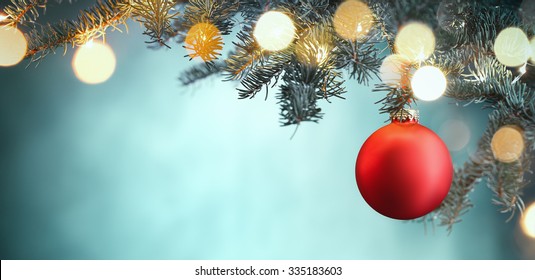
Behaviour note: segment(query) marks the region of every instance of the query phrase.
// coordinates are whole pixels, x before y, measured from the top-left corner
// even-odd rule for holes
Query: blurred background
[[[295,127],[280,127],[274,89],[268,99],[238,100],[235,82],[221,82],[218,76],[189,87],[181,87],[177,79],[180,72],[192,65],[181,46],[157,50],[147,49],[141,26],[130,21],[129,32],[109,32],[107,42],[115,52],[117,65],[113,76],[103,84],[87,85],[77,79],[72,69],[73,49],[49,56],[38,65],[24,61],[15,67],[0,69],[0,258],[5,259],[512,259],[535,258],[535,239],[527,237],[519,226],[520,214],[510,221],[491,202],[492,194],[483,181],[471,196],[475,205],[450,234],[443,228],[389,219],[374,212],[361,197],[355,184],[354,165],[359,149],[369,135],[385,124],[387,116],[378,114],[379,105],[373,104],[383,96],[348,79],[346,99],[320,104],[326,115],[319,124],[303,123],[291,141]],[[461,165],[473,151],[486,125],[487,113],[477,105],[459,106],[452,100],[442,98],[435,102],[419,104],[421,123],[437,132],[450,148],[455,165]],[[92,3],[53,4],[47,11],[46,20],[73,17],[78,10]],[[535,188],[532,183],[525,192],[526,206],[535,201]]]

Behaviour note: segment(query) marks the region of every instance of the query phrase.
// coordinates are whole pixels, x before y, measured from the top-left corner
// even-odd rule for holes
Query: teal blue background
[[[320,103],[326,117],[318,124],[305,123],[300,126],[295,137],[290,139],[295,127],[279,127],[278,110],[272,89],[269,99],[237,100],[236,83],[213,78],[188,88],[180,87],[177,75],[193,63],[184,58],[184,48],[174,44],[170,50],[147,50],[139,25],[132,23],[128,34],[113,32],[106,38],[117,54],[117,70],[107,83],[92,86],[83,84],[76,79],[71,69],[72,49],[65,54],[50,55],[37,67],[24,62],[17,67],[0,69],[0,238],[0,258],[5,259],[459,259],[485,259],[522,258],[522,246],[516,241],[517,219],[508,223],[491,203],[491,191],[483,184],[471,195],[476,205],[448,235],[444,228],[425,227],[421,224],[397,221],[381,216],[368,207],[358,192],[354,176],[354,163],[360,147],[369,135],[384,124],[386,116],[378,114],[379,105],[373,104],[383,96],[353,81],[348,81],[346,99]],[[442,97],[438,102],[420,104],[422,123],[438,132],[441,125],[449,119],[463,120],[470,127],[472,135],[469,146],[461,151],[451,153],[457,165],[461,164],[473,150],[486,124],[486,113],[477,106],[461,107]]]

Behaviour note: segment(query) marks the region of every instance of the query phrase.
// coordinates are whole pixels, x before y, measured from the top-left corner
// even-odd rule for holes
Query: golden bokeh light
[[[298,60],[302,63],[310,65],[319,66],[324,65],[329,59],[331,53],[333,49],[332,40],[332,34],[329,33],[321,29],[310,29],[305,31],[301,34],[299,39],[295,42],[295,53]]]
[[[523,231],[525,235],[531,238],[535,238],[535,202],[534,202],[525,210],[522,216],[520,224],[521,224],[522,231]]]
[[[411,67],[410,61],[405,57],[401,55],[397,54],[393,54],[386,57],[383,61],[380,68],[380,77],[383,83],[394,86],[399,84],[403,87],[407,86],[408,84]]]
[[[446,78],[440,69],[436,67],[432,66],[425,66],[418,69],[414,74],[411,80],[411,86],[415,97],[421,100],[428,101],[436,100],[443,95],[445,91],[447,86],[447,82]]]
[[[491,148],[494,156],[496,160],[506,163],[510,163],[518,160],[521,156],[523,152],[525,147],[523,135],[523,131],[520,127],[512,125],[506,125],[499,128],[493,136],[491,143]]]
[[[498,35],[494,43],[494,52],[498,61],[506,66],[512,67],[516,67],[525,64],[530,56],[531,52],[531,48],[530,43],[525,33],[521,29],[514,27],[508,27],[510,28],[503,29]]]
[[[317,48],[316,57],[315,55],[316,60],[315,62],[319,65],[323,64],[327,59],[329,55],[329,53],[332,48],[329,48],[325,46],[321,46]]]
[[[420,62],[426,59],[432,55],[435,49],[435,37],[432,29],[423,23],[414,22],[406,25],[401,28],[398,33],[395,40],[395,48],[397,53],[405,56],[411,61],[416,62]]]
[[[73,58],[72,65],[76,77],[81,81],[88,84],[97,84],[105,82],[111,77],[115,70],[116,64],[116,57],[111,47],[103,42],[91,41],[80,47],[76,50]]]
[[[205,62],[211,61],[215,59],[219,56],[224,44],[219,29],[214,25],[210,23],[206,22],[201,22],[203,23],[198,23],[191,27],[185,39],[185,47],[188,51],[188,54],[192,60],[193,58],[199,57]]]
[[[374,22],[374,17],[372,12],[368,5],[358,0],[347,0],[338,7],[334,15],[333,22],[336,33],[342,38],[353,41],[367,34],[373,26]]]
[[[276,11],[268,11],[260,16],[255,26],[253,34],[257,42],[263,49],[271,51],[278,51],[287,48],[293,41],[296,35],[296,30],[292,19],[284,13]]]
[[[324,45],[320,44],[317,45],[313,45],[309,42],[302,43],[298,43],[296,46],[296,55],[299,61],[302,63],[310,65],[319,66],[323,65],[327,61],[329,57],[330,51],[332,51],[332,47],[328,45]]]
[[[13,66],[19,63],[24,57],[27,51],[27,41],[23,33],[18,29],[13,27],[7,26],[0,26],[0,66],[6,67]]]

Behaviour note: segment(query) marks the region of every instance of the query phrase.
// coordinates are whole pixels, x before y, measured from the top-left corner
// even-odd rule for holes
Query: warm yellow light
[[[338,35],[345,39],[353,41],[367,34],[372,27],[374,22],[373,14],[367,4],[357,0],[347,0],[338,7],[334,15],[333,24]]]
[[[435,100],[442,96],[445,91],[447,86],[447,82],[446,78],[440,69],[433,66],[425,66],[418,69],[414,74],[411,80],[411,86],[415,97],[421,100],[428,101]]]
[[[7,15],[4,14],[0,12],[0,22],[3,21],[8,18]]]
[[[521,227],[523,231],[528,237],[535,238],[535,202],[534,202],[525,210],[521,219]]]
[[[424,60],[431,56],[435,48],[435,37],[433,32],[430,27],[421,23],[415,22],[405,25],[398,33],[395,40],[395,46],[397,53],[406,56],[411,61],[419,62]]]
[[[0,26],[0,66],[8,67],[13,66],[19,63],[24,57],[26,53],[27,49],[27,42],[25,37],[23,33],[18,29],[13,27],[5,26]]]
[[[504,65],[510,67],[514,67],[522,65],[526,63],[529,57],[531,52],[531,48],[530,43],[525,33],[521,29],[514,27],[510,27],[501,31],[497,37],[494,44],[494,52],[498,61]]]
[[[499,128],[493,136],[491,143],[491,148],[495,159],[501,162],[508,163],[514,162],[520,158],[524,150],[525,145],[524,144],[523,131],[520,127],[512,125],[506,125]]]
[[[81,81],[88,84],[96,84],[104,82],[110,78],[115,71],[116,63],[115,55],[110,46],[102,42],[95,42],[91,41],[80,47],[76,50],[73,58],[72,65],[76,77]]]
[[[324,63],[327,59],[331,48],[328,48],[324,46],[319,46],[317,49],[315,56],[316,61],[314,62],[318,65],[320,65]]]
[[[185,39],[185,47],[188,51],[188,54],[192,60],[193,58],[199,57],[205,62],[211,61],[217,58],[220,54],[220,52],[223,48],[223,39],[219,30],[216,26],[210,23],[206,22],[202,22],[196,24],[190,28]]]
[[[253,34],[256,40],[263,49],[271,51],[278,51],[286,48],[291,44],[295,37],[295,27],[290,17],[283,13],[275,11],[270,11],[263,14],[257,21]]]
[[[401,55],[397,54],[393,54],[388,56],[384,59],[380,68],[380,77],[383,83],[394,86],[400,84],[403,86],[408,84],[408,77],[410,70],[410,61],[405,57]]]
[[[301,33],[299,38],[295,44],[295,54],[297,58],[301,63],[310,65],[315,66],[322,66],[329,60],[333,47],[331,43],[332,41],[332,35],[329,33],[319,29],[312,29],[306,30]]]

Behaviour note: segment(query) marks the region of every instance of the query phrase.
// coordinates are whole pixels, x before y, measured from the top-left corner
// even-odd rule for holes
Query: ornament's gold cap
[[[392,121],[406,122],[409,121],[419,122],[419,111],[414,109],[402,109],[390,115]]]

